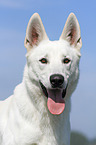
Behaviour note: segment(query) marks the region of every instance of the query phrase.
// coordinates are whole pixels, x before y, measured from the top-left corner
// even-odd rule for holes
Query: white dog
[[[14,94],[4,101],[0,101],[0,145],[70,145],[70,112],[71,104],[70,97],[77,85],[79,74],[80,49],[82,45],[80,33],[80,29],[79,24],[75,15],[71,13],[68,18],[61,36],[58,41],[50,41],[47,36],[41,20],[39,15],[36,12],[31,18],[28,24],[25,40],[25,46],[27,49],[26,59],[27,57],[27,63],[25,67],[23,80],[21,84],[18,85],[15,89]]]

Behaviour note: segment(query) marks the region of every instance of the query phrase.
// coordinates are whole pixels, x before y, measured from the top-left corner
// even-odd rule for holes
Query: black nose
[[[58,74],[55,74],[50,76],[50,81],[53,88],[62,88],[62,86],[64,82],[64,77],[62,75]]]

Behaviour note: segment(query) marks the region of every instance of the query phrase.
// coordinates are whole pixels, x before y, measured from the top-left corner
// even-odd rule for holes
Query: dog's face
[[[27,56],[28,71],[29,77],[33,82],[38,82],[41,87],[42,91],[44,94],[48,99],[47,104],[49,111],[53,114],[57,115],[62,113],[65,107],[65,103],[64,99],[68,90],[70,85],[74,90],[74,83],[78,80],[79,72],[80,49],[82,45],[81,39],[80,32],[79,24],[74,14],[70,14],[68,18],[61,36],[59,40],[57,41],[49,41],[39,15],[38,14],[34,14],[29,21],[26,33],[25,43],[25,47],[26,47],[28,52],[26,56]]]

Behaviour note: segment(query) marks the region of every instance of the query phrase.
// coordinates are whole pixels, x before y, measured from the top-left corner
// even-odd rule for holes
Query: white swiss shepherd
[[[17,86],[14,91],[14,94],[4,101],[0,101],[0,145],[70,145],[70,112],[71,104],[70,97],[77,85],[79,76],[79,67],[80,53],[80,49],[82,45],[80,33],[80,29],[79,24],[75,15],[71,13],[68,18],[63,31],[59,40],[57,41],[50,41],[47,36],[44,27],[40,18],[39,14],[35,13],[31,18],[28,25],[26,32],[25,42],[25,46],[27,49],[26,59],[27,57],[27,63],[25,67],[23,79],[22,83]]]

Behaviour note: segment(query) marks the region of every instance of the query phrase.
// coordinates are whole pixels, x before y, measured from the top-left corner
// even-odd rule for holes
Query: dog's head
[[[28,24],[25,40],[25,46],[27,49],[27,57],[28,73],[30,80],[34,83],[39,84],[42,90],[42,92],[48,99],[47,104],[49,111],[53,114],[61,114],[63,111],[65,107],[65,98],[72,93],[75,88],[76,87],[79,75],[79,65],[80,53],[80,49],[82,45],[80,33],[80,29],[79,24],[75,15],[72,12],[69,16],[66,23],[60,38],[58,41],[50,41],[47,36],[43,25],[39,15],[36,12],[31,18]]]

